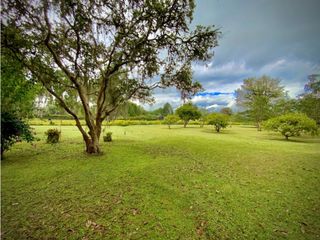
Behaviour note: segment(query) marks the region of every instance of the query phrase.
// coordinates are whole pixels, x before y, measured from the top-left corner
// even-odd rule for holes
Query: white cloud
[[[208,63],[210,64],[205,65],[201,65],[197,64],[192,67],[195,76],[211,76],[215,77],[220,76],[228,76],[233,75],[231,76],[240,75],[245,75],[251,73],[252,71],[251,69],[247,67],[246,63],[243,61],[238,62],[236,61],[231,61],[226,63],[218,65],[214,65],[213,62]]]
[[[205,89],[206,92],[217,92],[232,93],[242,85],[244,78],[251,77],[258,77],[263,75],[267,75],[281,80],[281,83],[289,93],[290,97],[294,97],[303,91],[304,84],[308,81],[307,76],[311,74],[320,72],[320,65],[304,61],[303,60],[291,59],[283,57],[270,62],[258,68],[253,68],[243,61],[232,61],[215,66],[211,61],[207,66],[201,65],[193,65],[194,74],[194,78],[200,81]],[[213,96],[209,94],[207,95],[198,95],[192,98],[193,103],[203,107],[215,107],[213,108],[227,107],[236,108],[236,103],[233,94],[226,95],[222,94]],[[147,109],[154,109],[163,106],[167,101],[175,108],[182,104],[179,92],[173,88],[169,89],[156,91],[154,95],[156,103],[152,105],[142,104]]]
[[[216,108],[220,105],[214,104],[212,105],[210,105],[205,108],[208,109]]]

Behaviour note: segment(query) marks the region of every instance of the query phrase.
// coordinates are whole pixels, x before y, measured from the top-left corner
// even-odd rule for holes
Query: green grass
[[[38,135],[42,140],[33,147],[26,143],[16,144],[11,151],[7,152],[2,164],[2,239],[320,239],[320,138],[302,137],[286,141],[276,134],[265,132],[258,132],[253,128],[240,126],[229,128],[218,134],[208,127],[191,126],[185,129],[177,125],[170,130],[161,126],[137,126],[119,127],[113,126],[105,131],[112,131],[114,141],[110,143],[101,143],[104,155],[100,156],[86,156],[83,152],[84,147],[79,133],[75,127],[67,126],[62,127],[62,142],[56,145],[45,144],[43,133],[49,126],[36,127]]]

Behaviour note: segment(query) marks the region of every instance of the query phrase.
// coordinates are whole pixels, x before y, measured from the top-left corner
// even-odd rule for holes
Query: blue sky
[[[280,79],[282,84],[293,98],[303,91],[303,87],[307,80],[307,76],[311,74],[320,73],[320,0],[314,0],[198,0],[192,25],[214,25],[221,30],[222,36],[219,42],[219,46],[214,49],[215,55],[207,65],[193,65],[194,79],[200,81],[205,89],[204,93],[200,93],[191,100],[199,106],[218,109],[227,106],[235,108],[234,92],[246,77],[257,77],[265,74]],[[154,109],[169,101],[175,108],[181,104],[179,93],[173,89],[155,91],[156,102],[153,106],[145,105],[147,109]]]

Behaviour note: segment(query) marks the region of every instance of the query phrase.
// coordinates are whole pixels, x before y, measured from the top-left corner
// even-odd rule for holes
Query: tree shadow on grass
[[[201,132],[212,134],[223,135],[232,135],[237,134],[233,131],[230,130],[232,129],[224,129],[219,132],[216,132],[216,130],[211,128],[202,128],[202,131]]]
[[[264,139],[266,140],[275,141],[291,143],[320,143],[320,138],[314,137],[316,138],[290,138],[287,140],[284,138],[279,138],[281,137],[275,138],[277,137],[270,137],[272,138],[265,137]]]

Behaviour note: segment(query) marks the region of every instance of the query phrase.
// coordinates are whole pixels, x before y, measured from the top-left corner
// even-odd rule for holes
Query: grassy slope
[[[105,154],[101,156],[87,157],[83,152],[83,145],[79,134],[75,127],[62,127],[62,144],[50,145],[39,142],[35,148],[23,143],[15,145],[12,151],[8,152],[2,164],[2,239],[167,239],[316,239],[320,237],[320,139],[307,137],[286,141],[277,135],[264,132],[257,132],[254,128],[232,127],[219,134],[214,133],[208,128],[191,127],[186,129],[177,126],[170,130],[163,126],[132,126],[128,127],[112,127],[114,142],[101,144]],[[48,127],[42,126],[36,129],[43,140],[43,133]]]

